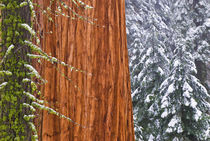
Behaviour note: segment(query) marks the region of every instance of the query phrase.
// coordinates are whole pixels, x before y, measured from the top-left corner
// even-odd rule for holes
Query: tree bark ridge
[[[87,3],[94,7],[94,9],[86,11],[82,9],[76,10],[79,14],[84,15],[84,14],[91,18],[97,18],[93,25],[84,20],[72,20],[60,16],[56,18],[54,17],[55,22],[53,23],[48,21],[46,16],[44,16],[44,30],[45,37],[42,44],[44,50],[63,61],[81,70],[85,71],[84,73],[62,67],[58,65],[57,66],[60,70],[62,72],[72,80],[70,81],[66,80],[53,66],[46,62],[43,69],[44,78],[50,82],[44,86],[43,92],[46,100],[57,107],[61,113],[71,118],[82,126],[75,125],[66,120],[50,115],[45,112],[43,113],[42,130],[42,140],[45,141],[57,140],[66,141],[134,141],[134,134],[132,112],[132,107],[130,87],[130,82],[128,64],[128,55],[126,43],[125,8],[124,0],[114,0],[92,1],[88,0]],[[45,0],[43,4],[46,8],[49,4],[49,0]],[[72,6],[72,3],[68,1],[68,5]],[[46,34],[52,30],[53,34]]]

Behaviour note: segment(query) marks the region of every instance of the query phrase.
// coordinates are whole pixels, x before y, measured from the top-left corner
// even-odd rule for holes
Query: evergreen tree
[[[176,44],[176,48],[174,56],[171,62],[171,72],[169,76],[162,84],[160,88],[161,89],[159,98],[160,102],[160,108],[161,118],[163,118],[162,123],[162,127],[163,131],[161,135],[164,140],[170,141],[198,140],[207,140],[209,137],[209,117],[207,114],[207,112],[210,107],[209,103],[207,102],[207,98],[209,98],[209,95],[206,89],[195,76],[196,71],[197,72],[194,61],[194,58],[190,52],[191,46],[187,45],[186,41],[182,39],[177,39]]]
[[[210,84],[209,86],[207,83],[207,78],[208,64],[210,61],[210,38],[208,38],[210,35],[210,1],[208,0],[201,0],[199,1],[195,0],[187,5],[190,5],[188,6],[190,11],[188,12],[189,16],[192,21],[192,23],[189,29],[186,34],[186,39],[192,44],[193,50],[193,56],[195,56],[195,62],[198,72],[196,75],[196,76],[207,89],[209,93]]]
[[[160,127],[159,126],[159,120],[154,118],[154,115],[158,113],[155,112],[158,106],[153,104],[156,99],[161,82],[163,81],[167,73],[167,68],[168,60],[165,54],[166,52],[166,48],[164,45],[158,38],[157,30],[153,24],[151,27],[153,31],[149,33],[153,33],[146,39],[147,46],[145,46],[140,55],[140,62],[139,67],[141,67],[142,68],[135,81],[134,80],[134,85],[138,86],[134,92],[133,93],[133,97],[134,109],[136,116],[137,126],[142,126],[143,128],[142,134],[144,140],[147,140],[153,136],[156,136]]]
[[[209,104],[207,100],[210,97],[206,89],[196,77],[197,69],[196,70],[195,60],[199,59],[203,61],[207,53],[204,52],[204,47],[208,53],[208,45],[206,41],[199,40],[199,37],[204,34],[203,29],[206,27],[196,26],[194,17],[195,9],[192,9],[192,5],[197,1],[187,1],[180,0],[175,2],[172,9],[173,13],[172,26],[174,31],[173,37],[175,49],[174,52],[174,56],[171,62],[171,72],[167,79],[163,82],[160,88],[160,94],[159,98],[160,110],[162,120],[162,124],[163,130],[161,134],[163,140],[171,140],[176,141],[188,140],[192,141],[196,140],[207,140],[209,137],[209,116],[207,113],[209,108]],[[206,11],[204,7],[203,6],[203,11]],[[205,1],[200,1],[201,3]]]
[[[138,139],[142,138],[144,140],[150,140],[158,134],[159,120],[154,118],[154,114],[155,108],[152,109],[151,104],[152,106],[156,98],[157,92],[158,94],[158,89],[165,76],[167,72],[167,68],[168,60],[166,53],[170,50],[165,47],[166,42],[167,27],[165,23],[162,19],[156,12],[155,5],[157,4],[152,1],[144,2],[146,1],[141,1],[142,23],[142,27],[140,33],[133,35],[135,39],[132,43],[130,52],[132,57],[130,59],[132,87],[132,92],[134,109],[134,113],[136,137]],[[136,33],[139,30],[137,28]],[[132,30],[132,26],[130,29]],[[141,36],[134,36],[139,35]]]
[[[207,65],[209,61],[209,26],[210,28],[209,0],[165,0],[137,1],[133,0],[128,2],[128,10],[127,20],[129,41],[130,63],[131,76],[134,110],[135,128],[137,139],[148,140],[160,141],[167,140],[181,141],[184,140],[207,140],[208,136],[208,127],[209,125],[207,111],[208,113],[209,104],[207,100],[209,96],[207,90],[208,86],[206,82]],[[153,61],[147,61],[153,59],[156,61],[164,56],[156,56],[157,52],[156,50],[161,47],[165,50],[165,57],[171,60],[169,74],[167,71],[169,66],[163,62],[154,64]],[[154,75],[150,75],[158,71],[157,66],[164,70],[164,75],[158,77]],[[153,22],[148,22],[152,19],[150,15],[153,15]],[[166,78],[164,82],[162,84],[163,78]],[[157,89],[160,84],[161,88]]]

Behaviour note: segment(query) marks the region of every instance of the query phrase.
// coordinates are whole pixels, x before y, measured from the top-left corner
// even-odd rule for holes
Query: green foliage
[[[38,33],[35,32],[32,27],[34,19],[36,19],[36,13],[34,10],[34,5],[38,5],[32,2],[32,0],[0,0],[1,14],[2,21],[0,31],[1,29],[1,39],[2,39],[0,47],[1,52],[0,57],[1,58],[0,65],[0,134],[0,141],[8,141],[12,140],[17,141],[30,140],[38,140],[37,130],[33,123],[33,119],[35,118],[36,109],[46,110],[50,113],[66,119],[73,122],[71,119],[60,113],[51,108],[44,105],[46,102],[40,99],[39,99],[34,95],[40,94],[38,87],[39,84],[47,83],[39,74],[33,66],[31,66],[31,59],[37,58],[41,59],[45,59],[53,64],[57,63],[76,71],[86,73],[85,71],[79,70],[47,54],[38,47],[40,44]],[[63,2],[59,0],[51,0],[49,7],[46,9],[49,11],[41,11],[45,14],[48,14],[49,12],[53,12],[51,8],[52,3],[56,3],[58,11],[54,11],[54,13],[70,18],[70,16],[64,14],[61,10],[61,6],[71,11],[75,17],[88,21],[89,21],[89,18],[79,15]],[[93,8],[78,0],[72,2],[80,9],[80,5],[86,9]],[[29,13],[23,16],[20,12],[24,12],[23,10],[28,8]],[[29,16],[33,19],[28,21],[24,16]],[[34,37],[36,42],[34,43],[31,42]],[[49,20],[53,22],[51,17],[48,15]],[[80,125],[74,122],[74,124]]]

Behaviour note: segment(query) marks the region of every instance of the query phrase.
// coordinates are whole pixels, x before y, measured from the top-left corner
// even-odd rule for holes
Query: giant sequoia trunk
[[[128,56],[126,44],[125,17],[125,5],[124,0],[88,0],[86,2],[94,7],[94,9],[86,11],[81,8],[78,10],[79,14],[85,14],[92,18],[98,18],[93,25],[84,20],[72,20],[68,18],[59,16],[58,18],[53,17],[54,22],[49,21],[46,15],[43,18],[43,32],[44,38],[42,44],[44,50],[63,61],[85,72],[76,71],[56,65],[57,69],[49,63],[45,63],[42,69],[42,73],[44,77],[48,82],[42,90],[46,99],[50,104],[55,106],[61,113],[69,117],[75,122],[79,123],[81,126],[75,124],[64,119],[61,119],[46,112],[43,113],[41,132],[41,139],[44,141],[134,141],[134,134],[132,112],[132,108],[128,62]],[[50,0],[44,0],[43,6],[46,10]],[[68,80],[59,73],[62,72],[72,80]],[[70,1],[65,4],[72,5]],[[48,34],[51,30],[53,34]]]

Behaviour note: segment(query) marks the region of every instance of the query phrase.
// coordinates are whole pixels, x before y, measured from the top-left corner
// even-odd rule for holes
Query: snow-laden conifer
[[[143,28],[133,25],[129,27],[129,33],[133,32],[134,39],[132,43],[131,42],[130,55],[131,55],[130,60],[132,88],[132,92],[134,111],[134,123],[136,134],[137,140],[150,140],[154,139],[155,140],[158,138],[160,126],[160,120],[155,116],[157,115],[156,110],[158,106],[155,102],[159,87],[161,83],[164,79],[168,71],[167,67],[169,62],[167,54],[169,50],[165,45],[166,39],[166,35],[165,31],[168,31],[166,23],[162,19],[158,14],[155,8],[155,4],[151,1],[147,2],[141,0],[141,10],[142,14],[141,16],[142,24]],[[141,31],[138,30],[141,29]]]
[[[207,140],[209,132],[208,126],[203,126],[204,124],[209,125],[208,120],[207,110],[209,103],[207,102],[208,92],[208,86],[206,81],[207,75],[207,65],[209,61],[210,38],[208,38],[210,34],[210,10],[209,12],[210,6],[209,0],[178,0],[174,1],[170,0],[141,0],[137,1],[127,1],[127,29],[130,60],[131,80],[132,92],[134,108],[134,121],[137,140],[154,141],[161,141],[165,140],[169,141],[202,140]],[[143,84],[150,79],[150,67],[146,67],[153,59],[145,57],[152,51],[149,47],[153,40],[147,40],[154,34],[156,38],[156,45],[159,44],[166,49],[164,55],[170,60],[170,70],[167,74],[168,66],[164,63],[159,66],[161,67],[165,80],[155,82],[155,85],[162,86],[156,91],[156,97],[150,93],[141,90],[145,89],[145,87],[149,87],[150,83]],[[187,126],[183,127],[183,118],[175,112],[179,109],[175,106],[182,104],[183,101],[185,107],[189,108],[183,113],[191,117],[192,123],[189,122],[189,126],[195,126],[199,130],[195,132],[195,127],[189,133]],[[147,121],[153,120],[153,125],[144,121],[141,125],[142,117],[147,117]],[[155,25],[156,33],[152,30],[151,25]],[[171,102],[169,99],[170,95],[172,97]],[[153,20],[151,20],[151,15],[153,15]],[[202,110],[198,107],[203,107]],[[146,130],[150,128],[152,130]]]
[[[190,52],[191,47],[187,45],[186,41],[180,38],[176,42],[176,49],[173,58],[171,62],[171,72],[168,78],[161,84],[160,89],[159,103],[160,105],[160,116],[163,120],[162,125],[163,132],[161,136],[166,140],[172,140],[176,139],[181,140],[206,140],[210,137],[207,133],[209,129],[209,116],[207,113],[210,107],[210,105],[207,100],[210,97],[206,89],[195,76],[197,72],[194,61],[194,57]]]

